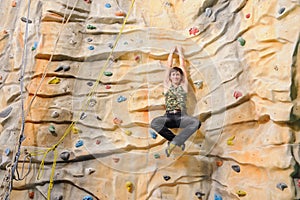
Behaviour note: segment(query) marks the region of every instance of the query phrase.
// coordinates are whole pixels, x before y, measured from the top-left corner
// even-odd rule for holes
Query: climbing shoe
[[[171,153],[174,149],[176,146],[176,145],[172,143],[168,143],[168,147],[166,148],[165,152],[167,156],[168,157],[169,157]]]

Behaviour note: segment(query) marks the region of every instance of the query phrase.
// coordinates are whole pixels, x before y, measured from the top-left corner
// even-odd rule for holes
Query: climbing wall
[[[0,198],[5,199],[106,200],[180,200],[184,199],[229,200],[251,200],[255,199],[276,200],[300,199],[300,150],[298,144],[300,140],[299,55],[299,28],[300,2],[296,0],[287,1],[275,0],[266,1],[260,0],[153,0],[149,1],[137,0],[7,0],[0,3],[0,102]],[[189,75],[188,113],[202,120],[202,126],[186,143],[185,152],[177,147],[169,158],[163,153],[168,143],[149,128],[152,119],[164,113],[163,79],[168,54],[175,45],[182,45]],[[175,55],[174,64],[179,62]]]

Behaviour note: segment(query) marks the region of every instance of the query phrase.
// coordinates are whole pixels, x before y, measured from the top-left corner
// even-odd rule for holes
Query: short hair
[[[184,76],[184,74],[181,68],[177,67],[174,67],[170,69],[169,76],[170,78],[171,73],[176,72],[178,72],[182,75],[180,76]]]

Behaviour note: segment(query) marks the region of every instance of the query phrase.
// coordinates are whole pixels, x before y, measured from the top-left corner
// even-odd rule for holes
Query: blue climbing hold
[[[222,198],[219,194],[215,194],[214,196],[214,200],[222,200]]]
[[[33,51],[37,48],[38,44],[38,42],[34,42],[34,44],[31,50]]]
[[[117,103],[118,101],[119,103],[127,100],[127,98],[123,96],[119,96],[117,99]]]
[[[90,50],[94,50],[94,46],[89,46],[88,49]]]
[[[10,153],[11,152],[9,148],[6,148],[5,150],[5,154],[7,157]]]
[[[111,4],[107,3],[105,5],[106,8],[111,8]]]
[[[157,138],[157,134],[152,130],[150,130],[150,134],[153,139],[156,139]]]
[[[75,145],[76,148],[83,146],[83,140],[78,140]]]
[[[86,196],[82,199],[85,200],[93,200],[93,197],[92,197],[88,195],[89,196]]]

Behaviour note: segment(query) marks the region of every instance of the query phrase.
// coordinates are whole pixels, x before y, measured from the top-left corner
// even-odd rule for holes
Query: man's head
[[[169,75],[169,79],[171,82],[172,83],[178,85],[184,80],[183,77],[184,79],[184,74],[181,68],[177,67],[174,67],[170,69]]]

